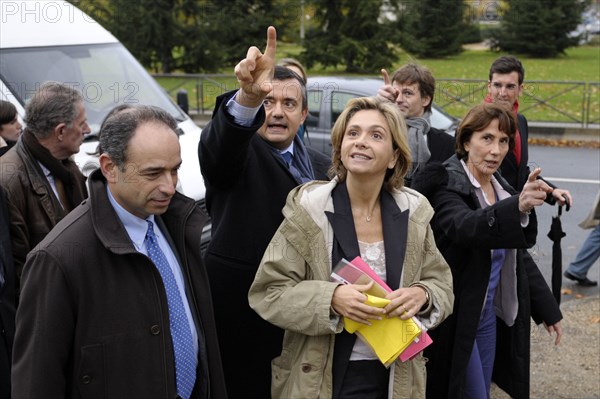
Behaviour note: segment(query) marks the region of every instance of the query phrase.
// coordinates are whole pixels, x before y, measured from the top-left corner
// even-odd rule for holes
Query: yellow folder
[[[370,346],[379,359],[386,367],[392,364],[398,357],[413,341],[422,331],[412,318],[405,320],[395,317],[390,318],[383,316],[382,320],[370,320],[371,324],[370,326],[360,323],[344,317],[344,325],[346,330],[350,333],[356,333],[366,344]],[[367,298],[366,304],[376,307],[381,308],[385,307],[391,300],[366,294]]]

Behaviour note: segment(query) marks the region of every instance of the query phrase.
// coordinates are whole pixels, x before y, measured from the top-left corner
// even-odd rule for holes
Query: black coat
[[[90,176],[90,197],[65,217],[30,254],[24,268],[21,301],[18,307],[12,378],[13,399],[28,398],[176,398],[175,365],[166,292],[159,271],[148,257],[138,252],[108,199],[104,178],[98,170]],[[201,258],[200,243],[202,228],[208,219],[191,199],[176,192],[167,211],[154,221],[171,240],[171,246],[180,263],[190,307],[198,331],[199,351],[196,385],[192,398],[226,398],[226,389],[222,371],[208,280]]]
[[[5,190],[0,185],[0,272],[4,279],[4,283],[0,285],[0,399],[9,399],[11,387],[10,380],[10,370],[15,327],[15,273],[12,256],[11,243],[9,231],[9,214],[6,205]]]
[[[442,163],[455,154],[455,138],[442,130],[431,128],[427,134],[427,145],[431,155],[427,163]],[[422,170],[418,170],[412,178],[405,178],[405,186],[413,188],[412,185],[417,176]]]
[[[415,188],[427,196],[434,208],[435,214],[432,224],[438,247],[451,267],[453,276],[455,300],[453,314],[435,330],[430,332],[435,343],[425,351],[429,360],[428,367],[427,396],[433,398],[460,398],[464,387],[465,372],[472,348],[489,280],[491,267],[491,248],[517,248],[516,270],[517,284],[518,312],[513,326],[509,327],[498,318],[497,327],[496,363],[494,369],[494,381],[502,381],[504,389],[513,397],[526,398],[529,394],[529,366],[530,314],[551,316],[554,306],[543,302],[552,294],[535,264],[524,263],[525,248],[531,247],[535,242],[537,231],[535,212],[531,213],[528,227],[521,228],[516,192],[496,172],[496,177],[505,190],[514,195],[484,209],[480,207],[473,188],[456,155],[444,163],[445,168],[431,164],[417,179]]]
[[[280,354],[284,331],[261,319],[249,306],[247,295],[266,248],[283,219],[282,210],[290,190],[297,186],[295,179],[267,142],[256,133],[266,119],[263,107],[250,128],[237,125],[225,110],[225,105],[232,93],[218,97],[212,119],[203,130],[198,151],[201,169],[205,182],[207,207],[212,219],[212,238],[207,250],[206,261],[214,302],[221,351],[230,398],[267,398],[270,394],[270,360]],[[326,173],[331,162],[324,155],[312,150],[309,154],[317,180],[328,180]]]
[[[428,162],[438,162],[440,163],[445,161],[455,153],[455,138],[444,131],[431,127],[427,135],[427,143],[431,156]]]

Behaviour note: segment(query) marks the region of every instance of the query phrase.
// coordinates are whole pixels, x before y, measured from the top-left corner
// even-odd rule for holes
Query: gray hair
[[[77,105],[83,102],[83,98],[80,92],[73,88],[63,84],[55,82],[46,82],[40,86],[28,103],[25,108],[25,116],[24,121],[27,125],[27,129],[39,139],[43,139],[48,137],[56,126],[64,122],[68,127],[72,127],[74,121],[78,115]]]
[[[123,171],[127,158],[127,152],[129,143],[138,127],[146,123],[154,123],[163,124],[170,128],[176,135],[177,123],[169,113],[158,107],[142,105],[128,107],[120,110],[107,117],[103,123],[99,135],[99,148],[98,150],[100,154],[106,153],[118,167]]]

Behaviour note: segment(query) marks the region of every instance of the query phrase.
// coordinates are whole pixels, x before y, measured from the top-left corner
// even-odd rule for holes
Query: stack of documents
[[[385,366],[390,366],[399,356],[402,361],[409,360],[433,342],[425,329],[415,317],[405,320],[395,317],[389,318],[385,317],[380,320],[371,320],[371,325],[365,325],[344,317],[345,329],[350,333],[355,333],[370,347]],[[381,308],[385,307],[390,301],[384,298],[391,290],[359,256],[350,262],[344,259],[335,267],[331,275],[332,281],[348,284],[367,284],[373,280],[373,287],[367,292],[367,304],[373,306]]]

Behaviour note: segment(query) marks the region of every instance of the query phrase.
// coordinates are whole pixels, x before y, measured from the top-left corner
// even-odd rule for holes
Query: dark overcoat
[[[0,185],[0,399],[9,399],[11,386],[10,379],[10,370],[15,327],[15,274],[12,256],[11,243],[9,229],[9,214],[6,205],[6,201],[4,189]]]
[[[205,182],[207,207],[212,220],[212,237],[205,256],[213,296],[222,357],[230,398],[268,398],[270,393],[271,360],[280,354],[284,331],[261,319],[248,305],[248,292],[265,250],[283,219],[282,211],[288,192],[297,186],[297,182],[271,146],[256,133],[265,121],[265,113],[262,107],[251,126],[244,127],[234,123],[233,119],[225,110],[226,101],[235,93],[228,93],[219,97],[211,120],[203,130],[198,151],[201,169]],[[317,180],[328,180],[326,172],[331,162],[323,155],[312,150],[309,155]]]
[[[437,162],[442,163],[455,154],[455,138],[444,131],[431,127],[428,133],[427,143],[431,156],[429,162]]]
[[[22,296],[17,312],[17,327],[14,347],[13,376],[13,399],[48,398],[176,398],[174,357],[166,293],[160,274],[150,259],[137,251],[109,201],[103,176],[98,169],[90,177],[90,197],[63,219],[31,253],[24,267]],[[199,336],[199,362],[193,399],[226,398],[226,394],[208,279],[201,259],[200,244],[202,228],[208,218],[191,199],[176,193],[166,213],[154,220],[170,238],[173,250],[180,262],[191,310]]]
[[[453,314],[435,330],[430,332],[435,344],[426,350],[428,378],[427,385],[427,396],[431,398],[458,398],[462,396],[467,365],[471,352],[491,272],[491,250],[501,248],[516,248],[516,268],[518,311],[514,324],[509,327],[502,319],[497,318],[498,334],[494,380],[510,381],[504,388],[514,397],[529,397],[529,367],[530,317],[532,313],[547,315],[545,301],[551,293],[538,269],[525,264],[523,257],[527,248],[534,245],[537,233],[537,223],[534,211],[530,214],[528,227],[522,228],[518,206],[518,194],[496,173],[495,177],[507,192],[514,195],[484,209],[480,206],[473,187],[457,157],[453,156],[442,165],[431,165],[419,177],[415,188],[427,196],[435,210],[432,226],[438,247],[451,267],[453,278],[455,299]]]

